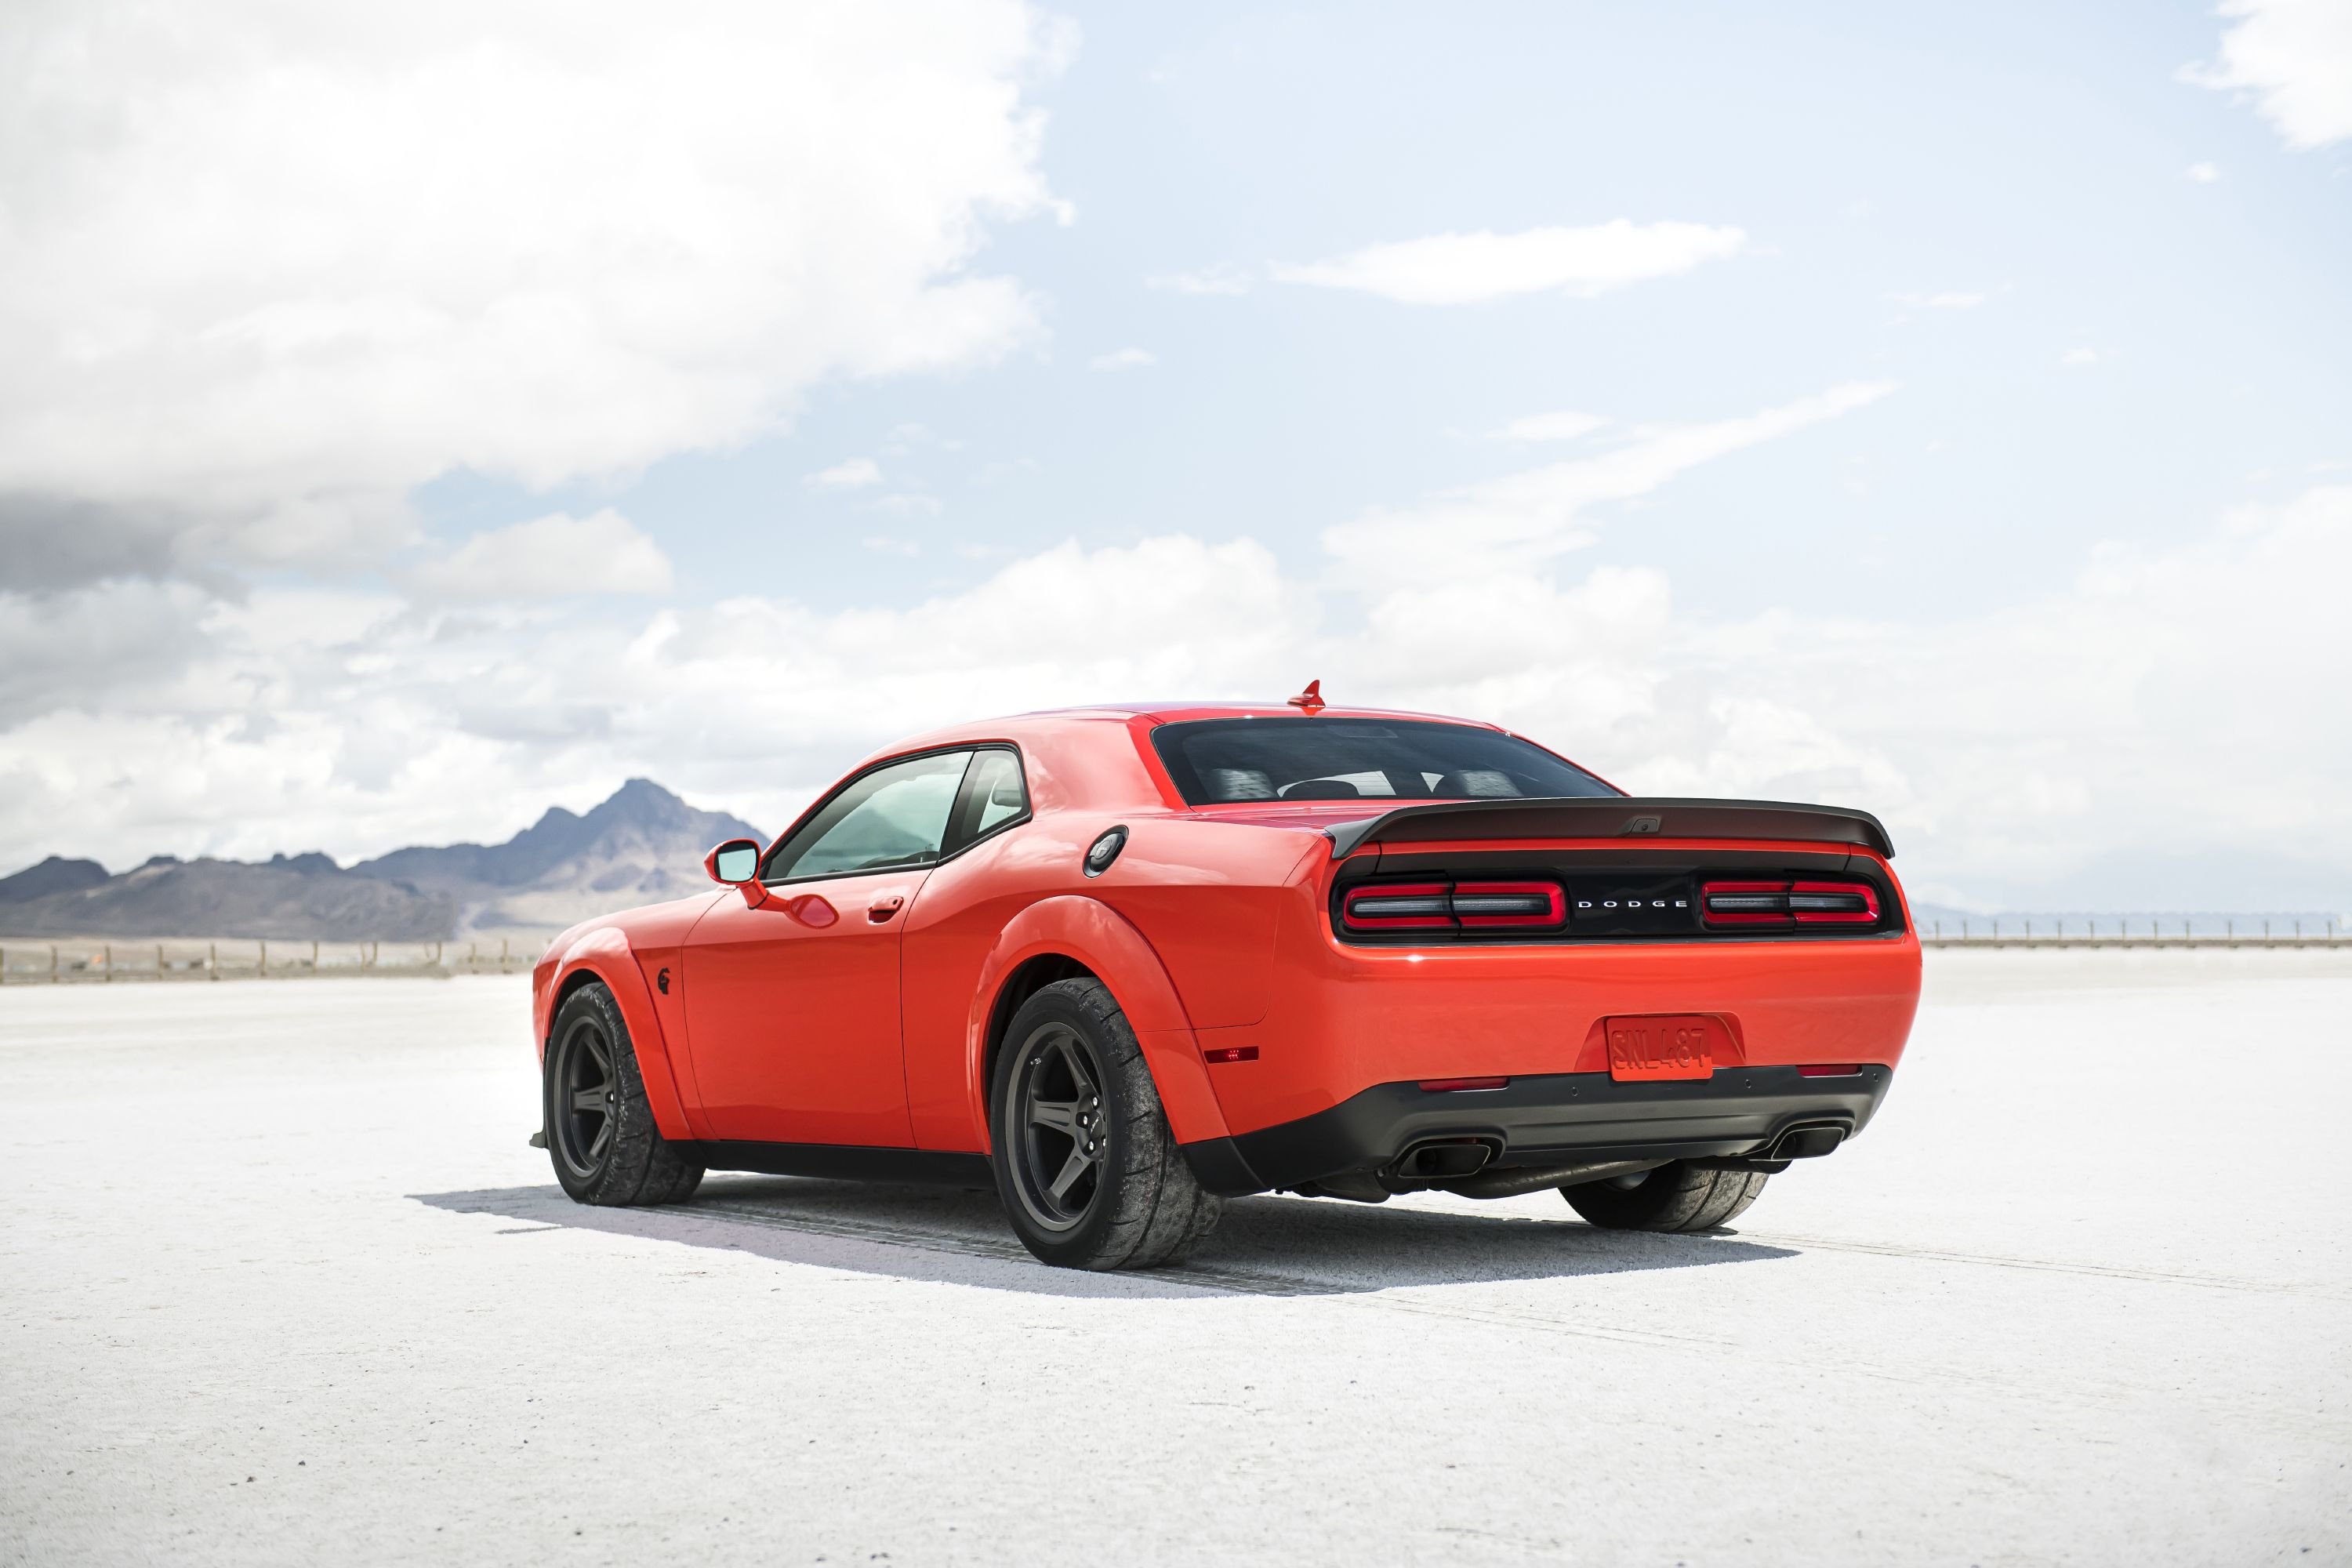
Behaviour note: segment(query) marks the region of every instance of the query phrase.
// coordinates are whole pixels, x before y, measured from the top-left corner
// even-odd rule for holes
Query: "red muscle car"
[[[1181,1260],[1214,1226],[1225,1198],[1272,1190],[1371,1202],[1419,1189],[1494,1198],[1554,1188],[1591,1225],[1657,1231],[1700,1231],[1727,1223],[1790,1161],[1825,1156],[1864,1129],[1885,1094],[1914,1020],[1922,962],[1881,823],[1864,812],[1795,804],[1632,797],[1549,750],[1495,726],[1428,716],[1323,706],[1313,689],[1289,704],[1110,706],[962,724],[893,746],[858,765],[773,843],[721,843],[706,858],[717,891],[587,921],[558,938],[533,972],[534,1027],[544,1070],[544,1140],[564,1190],[583,1204],[662,1204],[688,1197],[708,1169],[994,1186],[1019,1237],[1045,1262],[1090,1268],[1144,1268]]]

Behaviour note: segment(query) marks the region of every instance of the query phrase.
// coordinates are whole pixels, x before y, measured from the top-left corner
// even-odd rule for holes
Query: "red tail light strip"
[[[1717,881],[1706,883],[1702,889],[1702,914],[1708,928],[1737,925],[1852,924],[1875,925],[1882,912],[1875,888],[1861,881]]]
[[[1565,889],[1559,883],[1534,881],[1462,882],[1454,887],[1451,902],[1454,914],[1465,928],[1557,926],[1566,919]]]
[[[1494,881],[1485,882],[1405,884],[1367,884],[1349,890],[1342,902],[1342,919],[1349,929],[1367,931],[1428,929],[1555,928],[1566,922],[1567,906],[1564,888],[1553,881]]]
[[[1835,923],[1874,924],[1880,912],[1875,889],[1865,883],[1853,882],[1798,881],[1792,885],[1789,903],[1798,923]]]
[[[1349,890],[1343,903],[1343,918],[1350,927],[1368,930],[1451,929],[1454,925],[1447,883],[1369,885]]]

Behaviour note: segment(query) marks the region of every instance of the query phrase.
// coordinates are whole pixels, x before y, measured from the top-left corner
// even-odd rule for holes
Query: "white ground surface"
[[[1590,1230],[1550,1195],[1508,1203],[1242,1201],[1189,1270],[1112,1279],[1045,1270],[1012,1244],[990,1196],[718,1177],[688,1210],[615,1213],[570,1205],[525,1138],[537,1118],[521,980],[335,981],[7,991],[0,1012],[0,1559],[79,1562],[1400,1562],[2113,1563],[2352,1562],[2352,1254],[2344,1225],[2352,1089],[2352,963],[2315,953],[1936,953],[1928,1005],[1886,1110],[1851,1151],[1776,1179],[1734,1236],[1643,1239]]]

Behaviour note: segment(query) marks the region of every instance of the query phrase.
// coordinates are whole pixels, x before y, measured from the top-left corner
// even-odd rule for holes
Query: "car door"
[[[900,1029],[900,941],[906,912],[940,855],[970,752],[967,749],[898,759],[866,770],[845,783],[769,854],[757,881],[720,901],[690,932],[682,959],[687,1030],[698,1100],[713,1136],[724,1140],[911,1147]]]

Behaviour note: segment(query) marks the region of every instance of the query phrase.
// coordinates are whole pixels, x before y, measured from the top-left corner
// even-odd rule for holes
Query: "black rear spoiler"
[[[1867,812],[1814,805],[1753,801],[1643,797],[1566,797],[1442,802],[1400,807],[1375,817],[1325,827],[1338,859],[1370,843],[1396,844],[1489,838],[1603,838],[1655,837],[1686,838],[1790,840],[1864,846],[1892,858],[1892,841],[1881,822]]]

